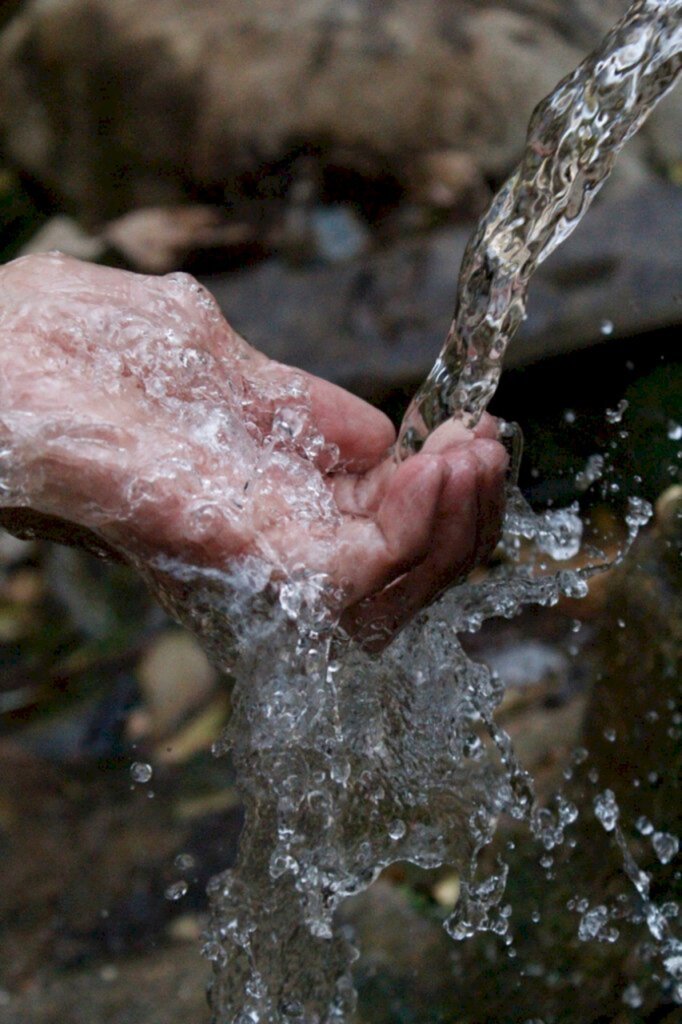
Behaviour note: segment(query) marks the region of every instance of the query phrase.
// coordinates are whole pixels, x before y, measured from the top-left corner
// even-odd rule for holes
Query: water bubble
[[[220,943],[214,940],[208,940],[202,947],[201,952],[204,957],[214,963],[224,966],[227,962],[227,956],[223,947]]]
[[[133,762],[130,767],[130,774],[134,782],[140,784],[145,784],[149,782],[153,775],[153,768],[149,763],[143,762]]]
[[[184,872],[189,871],[196,867],[196,859],[191,853],[180,853],[175,857],[174,864],[177,869]]]
[[[572,824],[577,820],[579,813],[577,806],[573,803],[560,798],[559,803],[559,818],[562,825]]]
[[[606,410],[605,415],[606,421],[611,424],[616,424],[621,422],[624,414],[627,409],[629,404],[627,400],[622,399],[615,408]]]
[[[627,525],[633,529],[637,529],[647,524],[653,516],[653,506],[647,500],[634,496],[628,497],[628,506],[625,518]]]
[[[570,571],[561,571],[557,576],[557,582],[564,596],[573,599],[581,599],[587,596],[589,592],[589,587],[587,581],[581,577],[578,572]],[[581,627],[580,623],[577,629],[572,626],[572,632],[577,632]]]
[[[297,1021],[303,1018],[304,1014],[304,1006],[297,1000],[285,1000],[279,1005],[280,1013],[287,1019]]]
[[[614,323],[610,320],[606,319],[601,322],[600,328],[600,332],[603,336],[607,337],[612,335],[614,330]]]
[[[594,798],[594,810],[597,817],[606,831],[613,831],[617,824],[620,812],[613,792],[608,788]]]
[[[390,838],[397,841],[404,837],[406,833],[406,827],[405,822],[401,819],[395,819],[388,824],[388,833]]]
[[[184,897],[188,891],[188,883],[184,880],[179,880],[166,887],[164,894],[165,898],[170,901],[177,901]]]
[[[578,512],[578,505],[574,504],[568,508],[548,511],[538,518],[536,537],[538,548],[556,560],[567,560],[575,556],[579,552],[583,530],[583,524]]]
[[[682,424],[676,422],[672,420],[668,421],[667,435],[670,440],[682,440]]]
[[[589,941],[595,939],[601,939],[604,935],[609,919],[609,913],[608,908],[604,905],[600,905],[582,914],[578,930],[578,937],[580,941]]]
[[[571,424],[575,423],[576,419],[576,414],[574,410],[570,409],[566,409],[563,414],[563,418],[566,423]]]
[[[630,983],[624,990],[622,996],[623,1003],[630,1008],[637,1009],[641,1007],[643,1003],[643,997],[640,989],[638,985],[634,983]]]
[[[652,834],[654,830],[654,826],[646,816],[643,815],[638,817],[635,823],[635,826],[640,833],[645,836]]]
[[[668,974],[677,981],[682,981],[682,952],[681,952],[665,958],[663,962],[665,968]]]
[[[611,727],[606,727],[603,732],[604,737],[607,741],[612,743],[615,742],[617,734],[615,729]]]
[[[668,864],[678,854],[680,845],[678,837],[670,833],[658,832],[654,832],[651,841],[654,849],[659,859],[662,864]]]

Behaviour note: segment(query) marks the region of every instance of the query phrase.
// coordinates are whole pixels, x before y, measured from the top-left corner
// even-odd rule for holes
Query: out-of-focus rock
[[[160,634],[146,651],[137,668],[137,676],[151,722],[151,731],[154,737],[166,736],[182,722],[190,712],[205,704],[215,688],[217,675],[197,641],[189,633],[173,629]]]
[[[0,529],[0,571],[21,561],[35,551],[35,542],[28,540],[22,540]]]
[[[153,955],[133,956],[102,965],[98,971],[90,966],[38,982],[17,993],[0,990],[0,1024],[17,1024],[29,1021],[33,1024],[53,1024],[60,1019],[75,1024],[94,1024],[103,1020],[110,1024],[172,1024],[208,1024],[209,1018],[205,995],[206,975],[205,962],[197,952],[197,945],[176,943],[156,950]]]
[[[244,0],[240,2],[159,0],[31,0],[8,22],[0,42],[0,128],[9,157],[91,222],[101,222],[137,207],[176,203],[199,193],[221,202],[241,195],[262,203],[282,193],[299,154],[314,154],[322,165],[370,177],[391,175],[408,189],[416,182],[439,203],[462,193],[461,168],[453,179],[452,152],[468,162],[465,187],[505,174],[518,156],[532,108],[597,43],[628,0],[343,0]],[[666,129],[646,136],[655,161],[660,136],[669,162],[674,143]],[[431,182],[424,182],[424,154],[431,155]]]
[[[452,315],[458,269],[469,232],[459,228],[443,228],[393,244],[390,250],[369,253],[343,265],[295,267],[274,258],[238,275],[215,275],[201,279],[215,295],[232,325],[255,345],[277,360],[300,366],[375,399],[424,379],[443,343]],[[613,323],[612,341],[680,322],[682,314],[679,297],[682,293],[682,190],[661,181],[624,195],[599,199],[577,232],[542,265],[532,282],[527,319],[506,355],[506,366],[515,366],[604,341],[600,326],[607,320]]]
[[[188,258],[200,251],[207,251],[242,245],[250,241],[252,237],[249,227],[240,223],[226,223],[217,207],[195,205],[176,207],[160,207],[135,210],[107,224],[101,232],[102,241],[119,253],[131,267],[143,273],[160,274],[169,272],[184,264]]]
[[[679,834],[682,821],[680,810],[680,790],[682,783],[680,672],[682,668],[682,487],[672,486],[658,500],[654,525],[639,538],[621,567],[612,574],[607,605],[594,641],[592,655],[595,665],[595,685],[584,723],[584,743],[598,772],[600,789],[609,788],[614,792],[627,828],[642,814],[651,819],[657,829],[670,829]]]
[[[101,238],[87,233],[70,217],[63,215],[57,215],[49,220],[43,227],[39,229],[21,249],[20,255],[25,255],[49,252],[58,250],[67,255],[87,261],[95,261],[103,256],[105,249],[105,243]]]
[[[344,922],[350,924],[361,953],[354,972],[359,994],[359,1021],[382,1024],[399,1020],[425,1021],[451,1019],[458,998],[452,967],[452,944],[435,916],[428,916],[411,904],[407,892],[380,880],[367,891],[343,904],[341,915]]]
[[[425,153],[417,162],[415,176],[412,185],[415,198],[422,201],[425,205],[438,208],[455,208],[472,216],[483,212],[491,194],[483,180],[476,156],[470,152],[452,149]]]

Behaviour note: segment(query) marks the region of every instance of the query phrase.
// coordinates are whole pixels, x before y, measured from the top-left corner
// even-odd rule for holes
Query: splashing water
[[[444,926],[455,940],[488,930],[511,944],[504,895],[508,866],[501,861],[495,875],[476,879],[477,854],[491,839],[501,812],[526,820],[547,851],[562,841],[564,828],[578,813],[571,804],[555,813],[536,807],[532,780],[518,762],[508,736],[493,720],[503,690],[496,674],[466,658],[456,634],[477,629],[489,616],[514,616],[526,603],[553,604],[563,595],[584,596],[589,576],[601,566],[545,572],[548,561],[563,562],[580,550],[582,525],[576,507],[537,516],[511,487],[503,545],[508,560],[479,584],[456,587],[403,632],[380,657],[365,654],[340,633],[331,614],[327,579],[302,575],[275,588],[266,565],[251,558],[229,574],[167,562],[143,568],[175,615],[201,635],[217,659],[235,678],[233,718],[217,752],[231,751],[246,804],[246,821],[236,867],[211,881],[211,916],[203,952],[214,964],[212,1003],[216,1024],[330,1023],[348,1020],[356,1001],[349,969],[356,955],[348,935],[335,924],[334,914],[342,899],[369,886],[387,864],[406,860],[426,868],[448,863],[461,874],[461,897]],[[672,84],[682,64],[682,0],[655,3],[640,0],[608,36],[601,47],[535,111],[522,164],[496,198],[470,244],[464,259],[454,324],[442,355],[407,413],[398,444],[399,457],[418,449],[429,431],[453,413],[475,424],[496,386],[505,348],[523,317],[528,283],[535,266],[574,229],[611,169],[618,151]],[[629,544],[652,513],[646,503],[633,498],[628,515]],[[581,932],[612,938],[602,907],[597,907]],[[628,875],[639,879],[638,869],[626,858]]]
[[[428,868],[447,863],[461,875],[460,898],[445,925],[454,940],[487,930],[512,943],[504,897],[508,865],[501,860],[493,875],[477,878],[478,852],[490,841],[502,812],[525,821],[546,852],[560,844],[578,809],[564,800],[555,811],[537,808],[532,780],[519,763],[509,737],[493,719],[503,688],[496,674],[467,658],[457,637],[493,616],[512,617],[526,604],[554,605],[562,596],[581,597],[600,562],[575,571],[564,564],[580,549],[582,528],[577,506],[537,516],[511,487],[502,545],[505,559],[480,582],[457,586],[419,617],[379,656],[368,655],[338,628],[329,578],[302,570],[277,583],[266,560],[247,556],[223,571],[164,557],[131,556],[170,612],[199,635],[215,661],[234,677],[233,718],[215,753],[231,752],[247,811],[237,864],[210,884],[211,915],[203,951],[215,967],[211,1003],[215,1024],[329,1024],[348,1020],[354,1007],[352,938],[334,921],[341,900],[368,887],[386,865],[401,860]],[[532,269],[575,227],[624,143],[671,84],[680,68],[682,0],[640,0],[587,61],[534,114],[524,161],[494,202],[466,252],[452,337],[405,419],[397,453],[407,456],[444,417],[456,412],[473,424],[496,386],[504,349],[522,317]],[[227,494],[207,473],[196,514],[211,529],[229,498],[240,509],[273,466],[282,483],[305,472],[305,523],[333,518],[328,489],[315,465],[299,458],[302,435],[307,455],[325,445],[306,428],[306,397],[304,382],[297,393],[269,391],[268,398],[280,411],[259,454],[257,478]],[[183,405],[173,406],[178,373],[190,374],[195,403],[190,412],[205,449],[223,460],[222,437],[234,438],[240,422],[230,403],[250,400],[218,391],[211,365],[186,366],[192,347],[181,345],[183,367],[155,366],[156,400],[181,418]],[[661,923],[644,877],[624,847],[625,870],[647,905],[649,931],[658,930],[676,972],[678,949]],[[584,938],[609,936],[609,911],[598,905],[583,924]],[[629,545],[652,513],[646,502],[631,498],[627,521]],[[152,767],[138,762],[130,769],[135,783],[148,782]],[[169,900],[182,899],[188,885],[181,877],[167,891]],[[185,453],[177,441],[176,472],[183,470]],[[603,805],[602,825],[609,827],[611,804]],[[672,843],[658,839],[666,857]],[[616,809],[612,829],[620,842]],[[257,444],[246,432],[243,446]]]
[[[595,51],[538,106],[531,117],[523,160],[496,196],[469,243],[461,267],[454,318],[444,346],[427,379],[415,395],[403,422],[397,450],[401,458],[419,449],[431,430],[453,415],[475,426],[498,384],[504,353],[525,315],[528,286],[534,270],[575,229],[611,171],[619,151],[645,120],[657,102],[672,88],[682,67],[682,0],[637,0]]]

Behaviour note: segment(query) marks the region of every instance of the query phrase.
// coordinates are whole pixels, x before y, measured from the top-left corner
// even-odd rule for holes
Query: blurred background
[[[449,326],[460,258],[475,220],[519,158],[532,108],[592,48],[627,5],[623,0],[146,0],[0,0],[0,261],[50,249],[150,274],[187,269],[208,285],[236,329],[271,356],[334,380],[379,405],[398,421],[412,392],[429,370]],[[0,533],[0,1023],[206,1024],[206,965],[198,954],[208,878],[234,860],[242,814],[229,762],[209,752],[229,714],[230,682],[216,674],[193,639],[169,622],[128,568],[102,564],[83,552]],[[682,90],[670,94],[621,157],[616,171],[578,231],[543,266],[532,282],[528,318],[514,343],[492,412],[521,423],[527,441],[521,486],[536,508],[581,499],[590,535],[613,552],[622,541],[621,517],[629,494],[657,503],[655,521],[624,568],[596,580],[587,599],[487,626],[468,646],[497,669],[509,686],[500,715],[546,800],[561,787],[584,800],[607,781],[630,816],[631,841],[642,865],[655,864],[657,890],[671,908],[681,883],[676,845],[651,839],[680,832],[680,469],[682,465]],[[361,939],[359,1021],[378,1022],[680,1021],[674,993],[652,980],[651,960],[634,925],[618,943],[581,944],[567,902],[590,878],[593,902],[626,889],[614,850],[593,834],[563,854],[572,864],[546,885],[554,869],[506,823],[499,842],[516,850],[510,892],[520,934],[516,964],[492,936],[456,950],[439,929],[459,890],[453,874],[396,867],[345,911]],[[603,477],[588,490],[596,466]]]

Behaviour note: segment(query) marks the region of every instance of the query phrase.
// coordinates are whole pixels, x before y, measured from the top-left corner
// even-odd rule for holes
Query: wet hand
[[[125,556],[146,560],[163,553],[190,563],[225,568],[247,554],[266,559],[277,577],[300,571],[324,574],[336,594],[347,628],[369,643],[380,644],[424,605],[492,551],[500,529],[506,457],[489,416],[473,433],[449,423],[431,436],[422,452],[398,466],[389,453],[396,434],[381,412],[335,385],[270,360],[243,341],[226,322],[209,294],[186,274],[148,277],[86,264],[55,254],[23,258],[0,269],[0,505],[37,512],[46,528],[55,517],[91,533]]]

